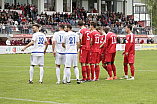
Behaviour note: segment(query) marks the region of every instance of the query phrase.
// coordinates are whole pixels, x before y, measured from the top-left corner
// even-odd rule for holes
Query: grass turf
[[[55,103],[86,104],[156,104],[157,100],[155,96],[157,95],[157,72],[156,68],[157,64],[157,58],[156,51],[150,50],[152,51],[136,51],[135,60],[135,81],[119,80],[120,76],[121,78],[124,74],[123,69],[123,58],[121,54],[123,52],[117,52],[115,64],[117,69],[117,73],[118,79],[112,81],[105,81],[105,78],[108,76],[106,71],[102,68],[100,63],[100,80],[95,82],[87,82],[79,85],[75,83],[77,82],[73,80],[71,85],[67,85],[63,84],[57,85],[56,82],[57,80],[55,72],[55,67],[54,58],[50,52],[45,55],[45,60],[43,84],[41,86],[39,83],[39,69],[37,65],[34,69],[34,75],[33,84],[26,84],[29,79],[30,54],[18,54],[0,55],[0,104],[44,104],[49,102],[40,102],[28,101],[27,99],[32,100],[45,101],[51,101],[51,103]],[[75,79],[74,71],[71,69],[72,76],[70,78]],[[80,79],[81,77],[81,69],[80,64],[78,64],[80,72]],[[61,68],[61,74],[63,74],[63,65]],[[129,69],[129,77],[130,75],[130,67]],[[20,99],[25,99],[27,100],[18,100]],[[13,99],[7,99],[9,98],[15,98]],[[62,80],[63,75],[61,75]]]

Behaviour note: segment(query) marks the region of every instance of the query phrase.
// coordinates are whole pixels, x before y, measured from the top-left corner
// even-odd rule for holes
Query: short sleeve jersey
[[[92,40],[91,52],[100,52],[100,35],[98,31],[94,30],[95,31],[92,31],[90,35]]]
[[[66,33],[65,31],[58,31],[60,32],[56,32],[53,37],[53,42],[54,40],[56,44],[55,47],[55,51],[59,53],[64,53],[65,52],[65,48],[62,47],[62,43],[63,37]]]
[[[106,38],[106,52],[111,53],[116,53],[116,48],[117,38],[116,34],[112,32],[108,32]]]
[[[36,56],[43,56],[44,54],[44,44],[47,40],[45,34],[44,34],[40,32],[36,32],[38,33],[34,33],[32,39],[33,42],[34,40],[34,44],[31,55]]]
[[[135,35],[132,33],[131,33],[127,35],[126,38],[125,52],[125,53],[128,52],[130,54],[135,54]]]
[[[101,49],[101,53],[104,53],[106,49],[105,50],[106,46],[105,48],[106,40],[106,35],[108,34],[104,33],[101,37],[100,45],[104,43],[104,45]]]
[[[77,42],[79,42],[79,38],[78,38],[77,34],[71,31],[67,33],[66,33],[64,37],[63,38],[62,44],[63,43],[65,43],[65,53],[68,54],[77,53]]]
[[[90,30],[86,28],[82,28],[81,30],[80,28],[80,35],[82,35],[82,44],[81,42],[82,48],[86,48],[84,49],[89,50],[90,48]]]

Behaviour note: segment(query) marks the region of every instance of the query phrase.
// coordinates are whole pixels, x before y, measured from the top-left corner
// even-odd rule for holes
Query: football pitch
[[[57,85],[56,83],[57,81],[55,69],[55,62],[54,64],[55,59],[51,53],[47,53],[45,56],[45,60],[44,73],[43,84],[39,84],[39,68],[37,65],[34,69],[34,75],[33,84],[27,84],[29,77],[30,54],[16,54],[0,55],[0,104],[47,104],[54,103],[59,104],[57,103],[76,104],[157,104],[157,51],[149,50],[151,51],[136,51],[135,60],[135,80],[127,81],[129,80],[120,80],[119,78],[124,75],[123,68],[123,60],[122,51],[118,51],[116,55],[116,59],[115,63],[117,71],[117,75],[118,79],[112,81],[104,81],[108,76],[106,70],[104,70],[100,63],[100,76],[99,81],[82,83],[78,85],[75,80],[71,80],[71,85],[61,84]],[[72,67],[71,72],[71,79],[75,79],[75,75]],[[80,64],[78,64],[80,72],[80,80],[82,77]],[[63,76],[63,65],[61,68],[61,80]],[[129,78],[130,76],[130,66],[129,68]]]

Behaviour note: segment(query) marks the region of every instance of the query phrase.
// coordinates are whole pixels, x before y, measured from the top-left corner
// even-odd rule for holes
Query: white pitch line
[[[50,101],[41,101],[37,100],[25,99],[13,98],[1,97],[0,98],[0,99],[4,99],[13,100],[25,101],[34,102],[45,103],[58,104],[68,104],[66,103],[61,103]]]

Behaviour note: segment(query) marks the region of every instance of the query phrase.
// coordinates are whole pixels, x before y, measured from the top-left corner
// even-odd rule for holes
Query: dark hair
[[[130,30],[131,32],[132,30],[132,26],[131,25],[127,25],[127,26]]]
[[[97,25],[97,23],[93,21],[89,24],[91,24],[91,27],[92,25],[95,29]]]
[[[98,30],[102,30],[102,28],[103,27],[99,26],[95,29],[98,31]]]
[[[40,26],[38,24],[34,24],[32,25],[39,28]]]
[[[64,24],[60,24],[59,27],[63,29],[65,28],[65,25]]]
[[[77,25],[82,26],[84,25],[83,21],[79,20]]]
[[[72,27],[70,24],[69,24],[67,24],[67,28],[70,28],[71,31]]]

